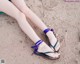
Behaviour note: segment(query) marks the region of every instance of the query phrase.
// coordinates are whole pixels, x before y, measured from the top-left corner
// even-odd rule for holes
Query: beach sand
[[[26,34],[24,34],[24,33],[20,28],[16,20],[9,16],[5,14],[0,15],[0,59],[3,59],[5,62],[5,64],[80,64],[80,2],[66,2],[63,0],[25,0],[25,1],[27,5],[35,14],[41,18],[41,19],[48,27],[53,28],[54,28],[55,32],[58,34],[58,38],[61,44],[60,54],[61,54],[60,58],[57,60],[52,60],[46,59],[42,57],[34,55],[34,53],[32,56],[33,50],[31,48],[32,45],[34,44]],[[41,30],[37,28],[36,27],[33,23],[32,25],[30,19],[29,21],[30,23],[33,27],[36,32],[42,39],[43,40],[47,42],[48,44],[48,42]]]

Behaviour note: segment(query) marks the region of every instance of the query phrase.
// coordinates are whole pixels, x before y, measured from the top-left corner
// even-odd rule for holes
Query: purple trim
[[[48,28],[43,31],[45,34],[49,31],[51,30]]]
[[[40,40],[36,42],[34,46],[30,47],[34,49],[34,52],[36,55],[39,45],[44,41]]]
[[[52,31],[54,34],[54,29],[50,29],[48,28],[43,31],[45,34],[50,31]]]

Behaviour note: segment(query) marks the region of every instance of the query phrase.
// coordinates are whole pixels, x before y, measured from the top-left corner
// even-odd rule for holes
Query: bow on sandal
[[[57,59],[61,56],[59,55],[61,54],[55,53],[51,51],[43,52],[39,52],[38,49],[39,45],[44,41],[40,40],[39,41],[35,43],[35,45],[31,47],[32,49],[33,47],[34,51],[33,53],[39,56],[40,56],[53,60]],[[53,53],[52,54],[53,54],[53,56],[47,55],[49,54]]]
[[[49,45],[54,51],[54,52],[58,52],[60,48],[60,44],[58,40],[58,38],[54,45],[53,46],[50,42]],[[56,35],[53,29],[50,29],[48,28],[44,30],[44,32],[45,34],[50,31],[52,31],[56,38]]]

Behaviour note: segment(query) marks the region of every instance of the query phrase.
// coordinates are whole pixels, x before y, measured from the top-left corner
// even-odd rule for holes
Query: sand
[[[41,19],[47,26],[55,29],[55,31],[58,35],[59,40],[61,44],[61,48],[60,51],[61,55],[60,59],[56,60],[51,60],[45,59],[39,56],[33,55],[32,56],[33,49],[32,51],[31,47],[33,44],[33,43],[27,35],[25,35],[18,25],[16,21],[16,20],[9,16],[5,14],[0,15],[0,59],[4,59],[5,63],[6,64],[80,64],[80,2],[64,2],[64,0],[25,0],[26,3],[31,10],[36,13],[36,15],[40,17]],[[42,32],[32,24],[33,27],[38,35],[45,41],[47,41],[47,40],[44,36]]]

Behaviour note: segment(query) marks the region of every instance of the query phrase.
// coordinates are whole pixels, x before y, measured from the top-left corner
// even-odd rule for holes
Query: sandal
[[[53,45],[49,43],[49,45],[54,51],[55,52],[59,52],[60,48],[60,44],[58,40],[57,40],[55,44],[56,45]],[[53,29],[48,29],[50,28],[44,30],[45,35],[48,31],[52,31],[56,38],[56,35]],[[57,48],[57,46],[58,46],[58,47]]]
[[[39,41],[35,43],[35,45],[30,48],[33,48],[34,50],[33,54],[35,54],[39,56],[41,56],[48,59],[55,60],[59,58],[60,56],[60,54],[52,52],[53,51],[43,52],[38,52],[38,48],[41,43],[44,41],[40,40]],[[53,57],[52,57],[47,54],[52,53],[55,55],[58,55]]]

